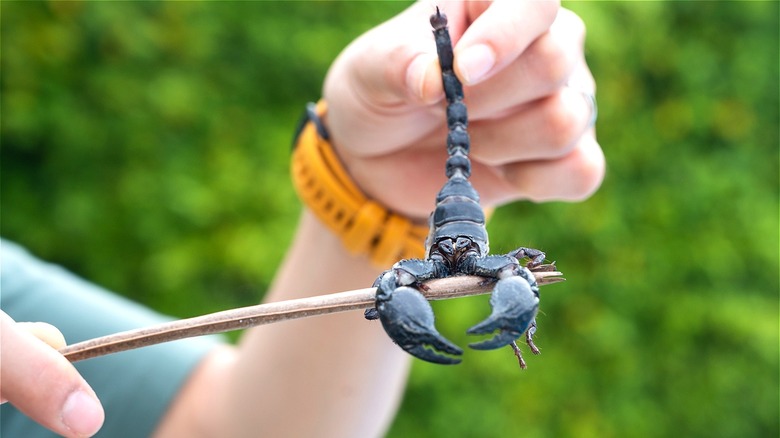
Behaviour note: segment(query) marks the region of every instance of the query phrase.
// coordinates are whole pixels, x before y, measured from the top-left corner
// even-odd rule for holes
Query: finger
[[[555,21],[548,31],[532,43],[522,55],[488,80],[466,90],[467,100],[472,120],[495,116],[518,106],[543,97],[553,93],[569,82],[574,69],[584,63],[584,49],[585,25],[577,15],[561,8]]]
[[[457,43],[455,50],[455,70],[465,85],[474,85],[488,78],[517,59],[521,53],[549,28],[555,18],[558,7],[557,2],[530,2],[510,0],[497,0],[480,12],[484,5],[471,6],[471,12],[481,13],[469,26]]]
[[[340,56],[346,59],[336,61],[333,66],[344,70],[330,71],[325,86],[339,84],[328,83],[329,78],[337,78],[345,86],[349,86],[353,93],[380,106],[387,107],[413,99],[418,103],[422,102],[425,89],[437,88],[436,80],[441,81],[437,71],[437,57],[429,20],[432,9],[423,2],[414,4],[400,14],[363,35],[352,43]]]
[[[515,162],[533,160],[548,160],[562,157],[570,153],[589,126],[592,120],[594,109],[592,101],[587,97],[584,91],[564,86],[557,93],[528,105],[511,115],[500,119],[476,121],[470,125],[472,144],[471,153],[473,158],[485,164],[497,166]]]
[[[9,316],[0,313],[2,326],[1,341],[2,366],[0,370],[1,392],[3,397],[33,420],[59,434],[70,437],[90,436],[97,432],[104,421],[104,413],[101,405],[93,391],[68,361],[55,350],[20,327]]]
[[[414,4],[397,16],[360,37],[343,52],[334,63],[325,80],[324,96],[328,103],[327,125],[336,137],[335,142],[355,156],[377,156],[397,151],[402,146],[413,142],[440,123],[441,117],[427,105],[442,99],[443,93],[435,46],[429,20],[432,8],[423,2]],[[383,129],[383,135],[376,136],[377,125]]]
[[[67,345],[63,335],[60,331],[50,324],[39,322],[23,322],[17,323],[17,327],[31,334],[44,342],[48,345],[55,349],[61,349]],[[0,396],[0,404],[7,402],[8,400]]]
[[[605,171],[605,162],[603,153],[591,130],[568,155],[555,160],[536,161],[512,164],[503,167],[503,175],[509,185],[515,189],[519,196],[538,202],[558,200],[563,201],[577,201],[589,197],[600,185],[603,179]]]

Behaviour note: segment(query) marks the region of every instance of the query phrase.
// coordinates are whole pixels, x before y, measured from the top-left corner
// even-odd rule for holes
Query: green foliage
[[[288,160],[293,131],[305,102],[319,98],[321,82],[331,61],[354,37],[406,6],[393,4],[208,2],[29,3],[3,2],[2,33],[2,157],[3,235],[26,245],[43,257],[57,261],[99,283],[175,315],[192,315],[257,302],[269,284],[292,235],[300,208],[289,181]]]
[[[608,158],[608,175],[601,190],[585,203],[515,204],[498,211],[489,227],[495,252],[523,245],[542,247],[567,275],[567,283],[545,287],[537,337],[543,356],[526,358],[530,369],[520,373],[509,349],[486,353],[467,351],[463,365],[445,368],[416,361],[405,402],[389,436],[599,436],[778,436],[778,52],[778,2],[584,3],[568,3],[588,24],[587,57],[599,85],[599,139]],[[298,2],[48,3],[2,2],[2,234],[106,286],[174,315],[188,316],[259,301],[290,241],[299,210],[287,173],[290,138],[304,101],[317,99],[326,68],[342,48],[362,32],[406,7],[404,3]],[[442,331],[462,346],[469,341],[462,331],[488,313],[483,297],[435,304]]]

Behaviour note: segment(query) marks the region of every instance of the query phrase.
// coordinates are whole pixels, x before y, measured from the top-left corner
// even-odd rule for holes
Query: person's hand
[[[493,2],[439,2],[440,9],[447,15],[454,46],[456,72],[465,85],[465,102],[469,110],[473,182],[487,207],[520,199],[539,200],[578,200],[588,196],[599,186],[604,174],[604,158],[591,124],[595,109],[588,99],[596,87],[583,57],[584,25],[576,15],[552,2],[497,1]],[[445,180],[446,132],[441,74],[428,18],[435,10],[429,2],[418,2],[396,17],[360,37],[341,54],[329,71],[323,92],[328,105],[326,122],[337,151],[360,188],[370,197],[407,216],[425,219],[431,210],[434,196]]]
[[[57,350],[65,346],[65,340],[61,333],[51,325],[43,323],[18,323],[0,310],[0,399],[4,402],[8,401],[35,421],[61,435],[68,437],[81,437],[94,435],[102,425],[104,418],[103,409],[94,392],[76,370]]]

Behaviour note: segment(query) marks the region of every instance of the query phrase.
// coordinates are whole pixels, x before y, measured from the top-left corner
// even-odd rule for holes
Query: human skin
[[[447,16],[455,50],[455,70],[464,83],[470,120],[472,179],[486,208],[522,199],[536,201],[585,199],[597,189],[604,175],[604,158],[590,122],[593,109],[581,93],[594,93],[595,85],[583,57],[584,26],[580,19],[554,2],[523,2],[500,0],[489,2],[437,2]],[[409,371],[410,357],[390,341],[379,324],[365,321],[359,311],[279,323],[247,330],[238,345],[219,347],[207,355],[188,380],[161,421],[156,436],[380,436],[386,431],[397,409]],[[332,64],[322,93],[329,109],[324,119],[339,157],[363,192],[389,209],[423,222],[444,179],[446,127],[440,74],[428,18],[433,11],[429,2],[420,2],[353,41]],[[43,399],[33,385],[24,390],[3,385],[0,392],[35,420],[65,436],[89,436],[102,424],[102,409],[87,384],[54,349],[4,315],[2,380],[44,367],[50,380],[47,390],[59,396]],[[277,301],[368,287],[383,269],[370,264],[366,256],[348,254],[339,240],[305,208],[294,240],[264,301]],[[78,431],[61,423],[66,398],[76,389],[87,395],[81,418],[90,419]],[[10,351],[29,353],[27,367],[6,359]],[[9,343],[6,333],[15,334]]]

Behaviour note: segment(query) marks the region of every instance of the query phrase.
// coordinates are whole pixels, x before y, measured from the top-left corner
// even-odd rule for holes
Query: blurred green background
[[[588,25],[586,56],[598,82],[599,138],[610,166],[602,189],[585,203],[516,204],[499,209],[489,227],[495,253],[526,245],[543,248],[567,275],[568,282],[544,288],[537,340],[544,354],[528,358],[529,369],[520,373],[510,351],[468,353],[460,367],[442,367],[416,361],[406,398],[389,436],[660,437],[778,437],[778,91],[778,2],[606,3],[564,3],[581,15]],[[314,2],[35,3],[2,1],[2,234],[98,283],[180,318],[258,302],[268,285],[291,238],[300,208],[287,175],[291,136],[305,101],[317,100],[328,65],[350,40],[409,5],[404,2]],[[441,330],[462,346],[468,342],[463,331],[486,313],[485,296],[436,304]]]

